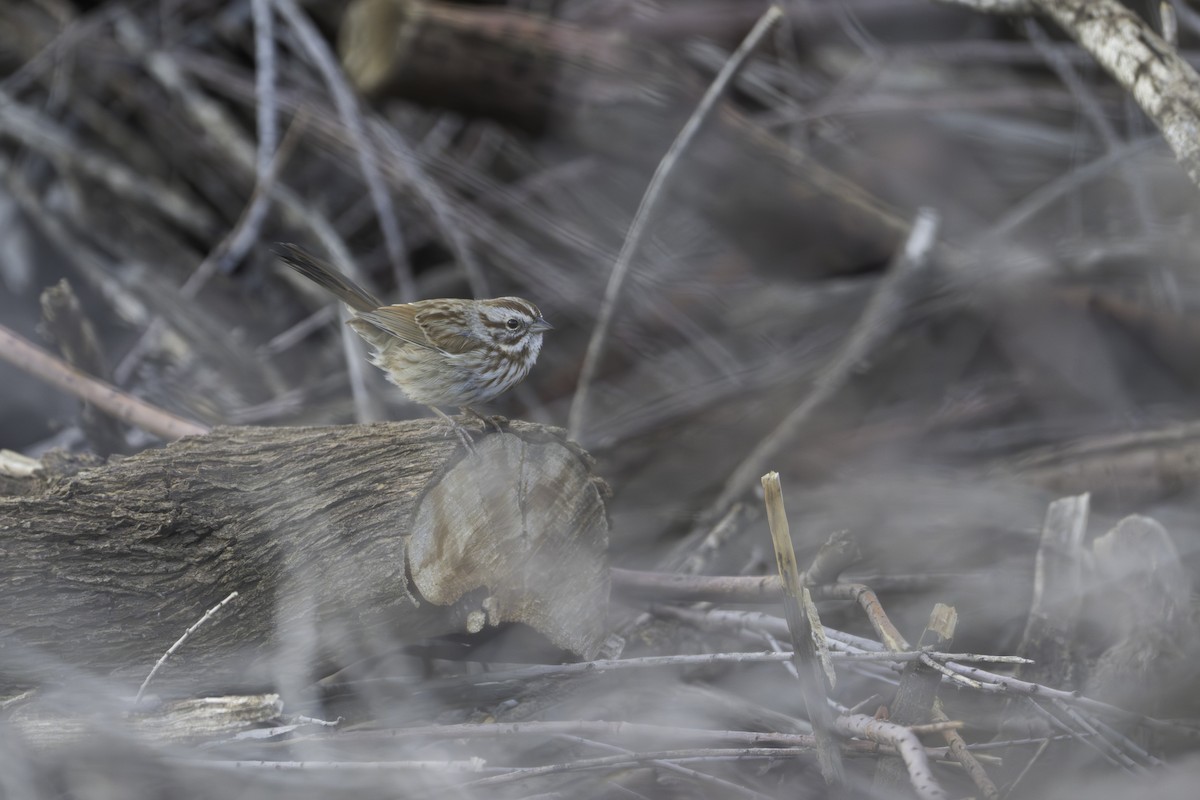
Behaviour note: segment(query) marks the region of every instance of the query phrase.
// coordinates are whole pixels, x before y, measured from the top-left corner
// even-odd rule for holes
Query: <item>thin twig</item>
[[[905,727],[863,715],[850,715],[837,718],[838,732],[848,736],[862,736],[877,742],[889,744],[896,748],[898,755],[904,762],[914,789],[921,800],[944,800],[948,796],[933,777],[925,750],[913,732]]]
[[[499,770],[485,768],[486,760],[476,757],[464,760],[450,761],[316,761],[227,760],[167,759],[186,767],[243,771],[257,769],[276,771],[299,771],[308,772],[331,771],[342,773],[404,771],[443,773],[469,773],[492,772]]]
[[[169,657],[174,654],[193,633],[239,595],[238,591],[233,591],[217,604],[206,612],[203,616],[187,629],[179,639],[174,642],[155,664],[139,688],[135,700],[135,705],[140,702],[147,687],[150,682],[165,664]]]
[[[1124,769],[1130,772],[1144,772],[1146,768],[1137,763],[1124,752],[1119,744],[1103,734],[1098,729],[1087,717],[1085,713],[1067,705],[1060,700],[1051,701],[1057,709],[1087,733],[1091,735],[1091,740],[1096,742]]]
[[[568,431],[571,439],[579,439],[585,420],[588,398],[608,337],[618,297],[634,256],[638,250],[652,214],[682,153],[688,148],[732,80],[756,47],[782,15],[782,9],[773,3],[761,17],[720,71],[658,165],[644,193],[608,281],[596,323],[589,342],[568,417]]]
[[[650,762],[653,766],[671,771],[689,778],[699,783],[710,785],[722,791],[724,796],[737,796],[755,798],[763,798],[767,796],[735,783],[664,760],[655,760]],[[599,742],[579,736],[567,734],[561,734],[555,738],[566,741],[583,744],[612,753],[629,757],[637,755],[632,751],[613,745]]]
[[[0,324],[0,358],[13,364],[24,371],[99,408],[109,415],[168,440],[209,433],[208,427],[181,417],[124,392],[112,385],[85,374],[6,327]]]
[[[978,788],[984,800],[999,800],[1000,795],[997,788],[982,766],[980,762],[970,750],[970,747],[956,728],[942,731],[943,738],[947,742],[949,753],[962,767]],[[933,717],[936,722],[949,721],[942,707],[940,699],[935,704]]]
[[[584,770],[623,768],[650,762],[670,761],[684,762],[697,760],[707,762],[717,760],[782,759],[811,755],[811,748],[780,747],[776,748],[703,748],[675,750],[583,759],[571,762],[518,769],[499,775],[470,782],[465,786],[473,788],[494,786],[546,775]],[[745,789],[742,794],[765,799],[764,794]]]

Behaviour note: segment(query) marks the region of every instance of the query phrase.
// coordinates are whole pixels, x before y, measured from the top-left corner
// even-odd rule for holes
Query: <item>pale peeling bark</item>
[[[1193,183],[1200,187],[1200,75],[1164,40],[1133,12],[1115,0],[940,0],[945,3],[964,6],[981,12],[1014,14],[1039,13],[1052,19],[1083,48],[1088,51],[1105,70],[1126,89],[1158,128]]]

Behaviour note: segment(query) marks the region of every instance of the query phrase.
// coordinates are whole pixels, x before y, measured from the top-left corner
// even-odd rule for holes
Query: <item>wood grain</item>
[[[479,437],[481,455],[466,456],[438,423],[425,421],[317,428],[228,427],[105,464],[60,457],[27,481],[32,491],[0,499],[0,528],[6,579],[0,583],[0,684],[20,686],[91,676],[112,676],[136,686],[167,647],[211,606],[236,589],[241,597],[195,635],[166,666],[154,689],[244,690],[308,679],[403,641],[467,630],[488,596],[505,598],[500,612],[493,608],[488,621],[554,619],[546,634],[558,645],[589,655],[606,634],[607,568],[604,562],[607,532],[602,483],[591,477],[588,457],[549,428],[515,422],[506,433]],[[556,568],[527,576],[525,588],[503,585],[508,577],[492,572],[428,603],[409,575],[455,575],[463,563],[493,562],[514,549],[556,553]],[[412,521],[428,492],[444,506],[475,508],[520,491],[519,513],[458,515],[445,534],[467,541],[430,558],[425,530],[420,567],[408,564]],[[511,616],[502,609],[522,607],[523,593],[556,595],[555,580],[580,592],[589,602]],[[509,472],[487,454],[522,458],[521,469]],[[471,494],[471,485],[489,485],[489,495]],[[580,583],[572,565],[582,565],[589,579]],[[559,611],[584,617],[554,618]]]

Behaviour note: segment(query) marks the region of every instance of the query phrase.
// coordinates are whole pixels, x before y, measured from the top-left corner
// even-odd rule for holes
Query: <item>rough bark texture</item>
[[[466,457],[438,423],[416,422],[317,428],[225,428],[105,464],[60,459],[29,480],[22,495],[0,498],[0,530],[6,578],[0,585],[0,682],[10,687],[66,679],[73,675],[105,675],[140,682],[163,651],[209,608],[236,589],[241,596],[188,640],[155,681],[155,689],[181,684],[185,690],[245,689],[295,680],[382,651],[394,642],[477,628],[480,615],[490,624],[518,620],[532,623],[559,646],[590,656],[605,636],[607,524],[602,483],[590,476],[588,457],[552,430],[515,422],[507,433],[478,437],[477,452]],[[507,514],[459,513],[450,531],[458,545],[423,559],[419,572],[408,563],[413,522],[430,492],[438,492],[438,507],[503,505]],[[471,578],[436,599],[451,605],[433,605],[414,588],[412,574],[456,575],[466,561],[476,565]],[[562,557],[554,570],[528,569],[499,557],[515,548],[541,548]],[[570,586],[580,599],[560,608],[555,581]],[[438,484],[448,475],[457,476],[453,496]],[[508,495],[531,501],[513,504]]]

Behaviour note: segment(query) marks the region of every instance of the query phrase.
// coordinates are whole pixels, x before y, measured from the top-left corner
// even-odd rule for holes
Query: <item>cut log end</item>
[[[450,605],[477,589],[487,588],[483,609],[487,623],[522,622],[545,634],[555,645],[591,659],[607,634],[606,608],[610,585],[606,559],[607,527],[602,496],[583,461],[558,443],[532,443],[510,433],[483,439],[475,454],[460,461],[435,483],[419,502],[414,517],[408,555],[415,586],[422,597],[435,604]]]

